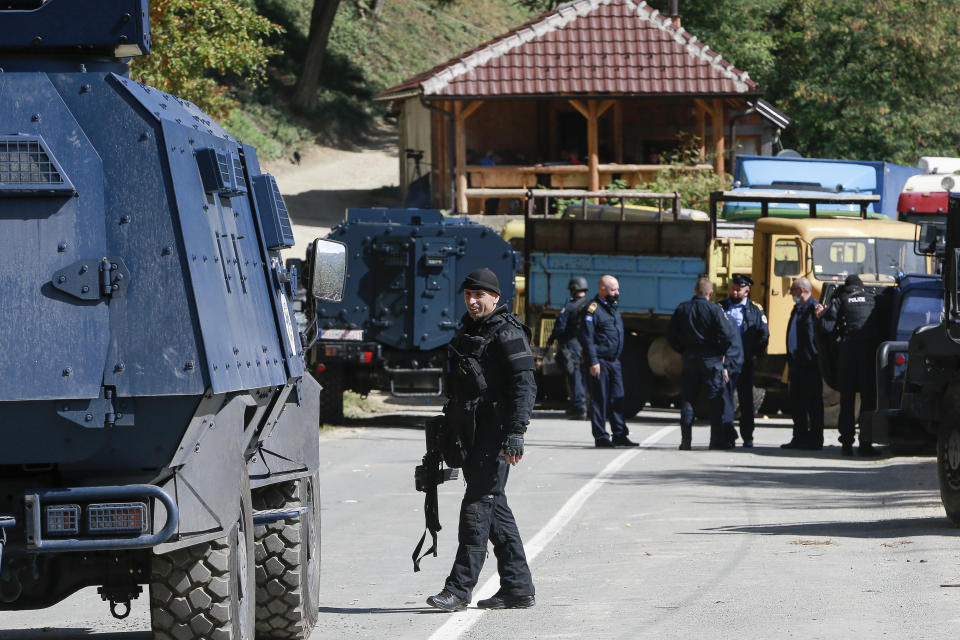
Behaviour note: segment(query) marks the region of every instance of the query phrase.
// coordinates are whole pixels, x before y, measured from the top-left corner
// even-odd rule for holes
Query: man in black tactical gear
[[[790,411],[793,423],[792,439],[780,447],[786,449],[821,450],[823,443],[824,413],[822,376],[819,366],[819,348],[815,337],[817,301],[812,297],[812,287],[808,278],[798,277],[791,283],[790,292],[795,303],[788,322],[786,342],[788,366],[788,391]]]
[[[558,342],[557,359],[565,374],[571,404],[566,413],[572,419],[586,420],[586,397],[582,359],[581,355],[582,349],[579,339],[579,331],[583,309],[590,303],[586,293],[588,286],[586,278],[577,275],[569,281],[570,298],[565,304],[556,320],[547,345]]]
[[[724,393],[725,417],[729,414],[729,420],[731,424],[734,410],[734,394],[739,401],[740,413],[740,435],[743,447],[749,448],[753,446],[753,434],[755,426],[754,413],[754,365],[766,352],[769,336],[768,323],[763,309],[748,297],[754,280],[746,275],[737,273],[732,275],[730,295],[721,305],[728,318],[736,327],[741,338],[743,351],[743,364],[739,373],[731,376]]]
[[[857,275],[850,275],[846,279],[843,287],[837,290],[828,307],[818,305],[816,312],[824,331],[838,343],[837,377],[840,383],[841,401],[838,423],[843,456],[852,456],[855,436],[855,408],[856,394],[860,392],[861,404],[860,422],[864,411],[872,411],[875,407],[875,355],[877,344],[878,327],[874,312],[876,301],[874,294],[864,288],[861,278]],[[858,453],[864,457],[878,454],[870,442],[860,433]]]
[[[701,277],[695,285],[693,298],[680,304],[673,314],[668,329],[667,341],[673,349],[682,355],[683,363],[681,386],[681,450],[690,450],[692,446],[692,427],[695,415],[693,406],[701,386],[705,386],[710,404],[711,438],[710,448],[730,448],[731,444],[723,435],[723,387],[729,380],[729,370],[725,368],[724,361],[733,344],[738,341],[731,324],[720,307],[710,302],[714,289],[709,278]]]
[[[624,328],[622,319],[617,309],[619,298],[619,282],[611,275],[603,275],[599,283],[597,296],[585,308],[580,330],[580,339],[589,376],[587,378],[590,395],[590,416],[595,446],[599,448],[626,447],[637,447],[637,443],[628,438],[629,432],[623,416],[624,390],[620,358],[624,344]],[[606,430],[607,419],[611,424],[612,439]]]
[[[488,540],[493,543],[501,585],[496,595],[477,603],[480,608],[528,608],[535,604],[534,587],[518,529],[505,495],[509,466],[519,464],[524,452],[524,434],[530,419],[536,394],[533,357],[529,344],[529,331],[505,305],[498,306],[500,290],[497,276],[490,269],[477,269],[469,274],[462,284],[467,312],[462,319],[462,327],[448,346],[447,385],[449,400],[444,409],[448,429],[455,430],[463,446],[464,458],[458,461],[446,460],[453,467],[461,461],[466,488],[461,507],[457,551],[453,567],[442,591],[426,600],[431,606],[447,611],[463,610],[470,601],[486,556]]]

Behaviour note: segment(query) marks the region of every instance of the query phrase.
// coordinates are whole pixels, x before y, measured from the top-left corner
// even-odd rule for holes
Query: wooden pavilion
[[[405,202],[469,213],[484,212],[483,196],[476,188],[578,187],[596,191],[617,178],[632,186],[643,184],[664,168],[660,157],[678,147],[679,139],[696,137],[702,164],[690,169],[712,167],[721,174],[729,168],[728,153],[770,154],[779,131],[790,120],[761,99],[763,92],[756,82],[682,28],[678,17],[664,17],[644,3],[631,0],[573,0],[482,45],[379,94],[376,100],[394,103],[399,111],[400,182]],[[499,202],[500,213],[510,204]]]

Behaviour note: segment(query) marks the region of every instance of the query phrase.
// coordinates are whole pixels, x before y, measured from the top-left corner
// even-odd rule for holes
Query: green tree
[[[267,60],[281,51],[265,43],[266,37],[279,32],[280,28],[257,14],[253,9],[230,0],[154,0],[149,4],[153,44],[151,56],[135,59],[131,67],[131,76],[135,79],[193,102],[216,119],[226,118],[236,103],[229,90],[230,84],[256,84],[264,80]]]
[[[786,14],[777,55],[777,73],[770,92],[797,122],[785,132],[785,141],[809,156],[886,160],[914,165],[919,155],[957,155],[960,126],[955,110],[960,101],[960,84],[956,75],[960,64],[960,50],[956,46],[956,34],[960,28],[960,7],[952,0],[926,0],[918,3],[901,0],[877,0],[867,3],[856,0],[797,0]]]

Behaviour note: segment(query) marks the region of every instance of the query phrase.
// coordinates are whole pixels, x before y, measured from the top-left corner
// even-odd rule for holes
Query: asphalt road
[[[386,418],[330,431],[322,436],[323,524],[322,607],[314,638],[344,639],[571,638],[582,640],[617,638],[930,638],[943,636],[960,622],[960,545],[939,504],[933,459],[924,456],[878,459],[840,458],[838,445],[819,452],[784,452],[776,446],[790,438],[788,428],[760,426],[754,450],[706,451],[707,428],[695,429],[693,452],[678,452],[677,413],[642,413],[631,425],[633,438],[645,444],[641,449],[594,450],[587,423],[562,420],[558,413],[540,413],[530,428],[527,456],[513,472],[507,490],[525,542],[537,588],[537,607],[523,611],[441,613],[423,604],[426,597],[440,590],[455,551],[456,521],[462,486],[458,481],[441,486],[440,555],[424,559],[421,573],[412,573],[410,554],[422,531],[422,495],[413,490],[412,471],[422,451],[422,431],[381,425],[408,422]],[[149,636],[145,597],[135,602],[130,619],[114,622],[93,590],[88,590],[47,611],[0,614],[0,639],[49,639],[146,640]],[[491,554],[475,600],[496,590],[495,563]]]

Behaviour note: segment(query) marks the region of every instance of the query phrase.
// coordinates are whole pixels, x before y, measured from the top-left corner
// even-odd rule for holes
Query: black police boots
[[[434,607],[445,611],[452,612],[460,611],[466,609],[468,602],[455,595],[446,589],[444,589],[438,594],[427,598],[426,603]]]
[[[678,450],[691,450],[692,438],[692,427],[685,427],[681,426],[681,442]]]
[[[535,595],[518,596],[514,596],[503,594],[499,592],[490,598],[478,601],[476,606],[481,609],[512,609],[529,608],[535,605]]]

